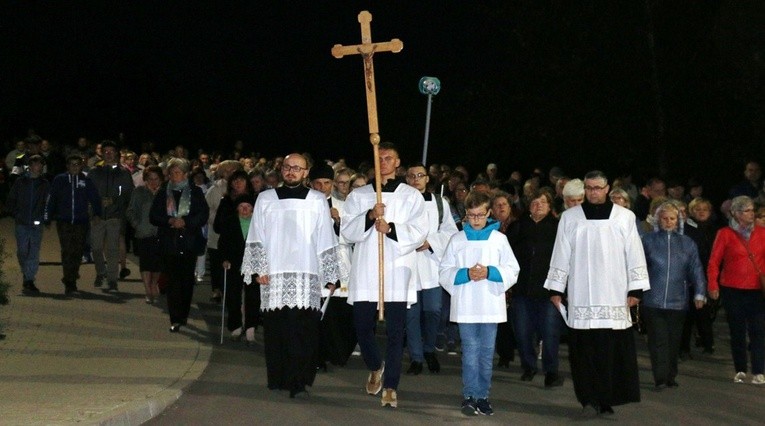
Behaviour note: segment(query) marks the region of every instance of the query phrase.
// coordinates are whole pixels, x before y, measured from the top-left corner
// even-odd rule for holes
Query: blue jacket
[[[89,222],[91,209],[93,216],[102,216],[101,199],[95,186],[89,178],[82,173],[74,176],[67,172],[56,176],[53,181],[45,211],[45,222],[55,220],[73,224],[84,224]]]
[[[689,306],[689,286],[693,288],[694,299],[704,299],[706,284],[706,276],[698,254],[696,244],[690,237],[678,233],[674,231],[670,232],[660,230],[644,235],[642,238],[647,264],[651,290],[644,292],[642,302],[645,307],[673,310],[687,310]]]

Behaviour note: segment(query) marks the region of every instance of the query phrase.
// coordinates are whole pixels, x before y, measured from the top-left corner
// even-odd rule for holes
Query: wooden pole
[[[382,203],[382,188],[379,154],[379,144],[380,140],[378,124],[375,86],[373,57],[374,53],[388,51],[396,53],[403,49],[403,43],[398,39],[393,39],[388,42],[372,43],[371,28],[372,15],[367,11],[361,11],[358,16],[358,22],[360,22],[362,43],[358,45],[346,46],[336,44],[332,49],[332,55],[336,58],[341,58],[346,55],[360,54],[363,60],[370,141],[373,147],[375,178],[376,202]],[[378,317],[381,322],[384,318],[384,241],[385,235],[378,231]]]

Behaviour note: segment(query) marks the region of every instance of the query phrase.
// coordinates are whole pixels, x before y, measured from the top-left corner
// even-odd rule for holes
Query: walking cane
[[[223,291],[223,296],[221,314],[221,325],[220,342],[221,346],[223,344],[225,311],[226,300],[227,284],[227,275],[228,269],[224,268]]]

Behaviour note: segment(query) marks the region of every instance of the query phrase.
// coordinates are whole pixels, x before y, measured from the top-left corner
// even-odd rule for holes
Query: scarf
[[[190,211],[191,197],[191,189],[187,180],[184,180],[178,184],[170,182],[168,183],[166,192],[167,196],[166,200],[167,214],[172,217],[183,217],[188,215]],[[176,205],[175,197],[172,191],[181,191],[181,197],[177,207]]]

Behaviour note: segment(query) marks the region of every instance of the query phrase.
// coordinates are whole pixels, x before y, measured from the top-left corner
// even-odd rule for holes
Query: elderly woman
[[[642,302],[643,316],[648,332],[648,345],[655,384],[656,388],[677,387],[677,363],[686,312],[689,306],[688,284],[692,285],[695,308],[700,310],[704,306],[706,280],[695,242],[689,237],[683,234],[683,219],[675,203],[668,201],[658,206],[654,215],[656,222],[654,232],[644,235],[642,239],[647,265],[651,290],[645,293]]]
[[[564,324],[561,316],[550,300],[549,292],[543,287],[549,267],[559,221],[552,214],[553,195],[546,191],[538,191],[531,196],[530,214],[523,216],[514,224],[508,237],[513,251],[516,255],[521,268],[517,283],[513,288],[513,300],[512,317],[523,373],[520,380],[531,381],[537,372],[537,342],[542,339],[542,367],[545,373],[545,387],[561,386],[564,382],[558,371],[559,362],[558,351],[561,332]]]
[[[712,206],[709,200],[702,198],[694,198],[687,207],[688,217],[685,224],[685,233],[694,240],[697,246],[702,266],[706,271],[709,260],[713,243],[719,226],[712,216]],[[686,323],[682,340],[680,356],[681,360],[690,358],[690,343],[694,323],[698,333],[695,345],[703,347],[703,354],[714,354],[714,344],[713,323],[719,304],[715,303],[709,303],[699,310],[693,310],[686,318]]]
[[[168,163],[167,170],[168,182],[160,188],[151,206],[150,217],[151,223],[158,227],[159,246],[161,251],[163,272],[168,276],[167,291],[168,310],[171,324],[170,332],[179,332],[181,326],[186,324],[192,299],[195,280],[194,274],[196,258],[204,249],[205,242],[201,230],[208,220],[209,209],[201,189],[188,181],[189,163],[186,159],[172,158]]]
[[[609,194],[609,198],[613,203],[621,206],[628,209],[631,209],[631,200],[629,195],[624,189],[620,188],[614,188]]]
[[[157,227],[150,222],[150,212],[153,201],[164,179],[163,170],[157,166],[149,166],[143,169],[143,179],[144,185],[136,188],[133,192],[126,214],[126,218],[135,230],[135,253],[139,258],[139,267],[145,290],[145,300],[147,304],[152,304],[159,295],[158,282],[161,271],[159,247],[157,243]]]
[[[755,211],[752,199],[746,196],[739,196],[732,199],[730,225],[719,230],[713,245],[707,272],[709,294],[712,299],[721,298],[722,304],[726,311],[730,333],[730,345],[736,373],[733,379],[734,383],[743,383],[747,376],[747,334],[749,339],[749,349],[751,353],[751,370],[753,374],[752,384],[765,384],[765,317],[765,305],[762,292],[761,275],[765,270],[765,229],[755,225]]]
[[[491,217],[498,221],[500,225],[498,230],[503,234],[508,235],[511,225],[518,220],[521,214],[513,202],[513,196],[506,192],[501,191],[497,191],[492,199],[491,208]],[[507,315],[508,321],[498,325],[495,345],[496,351],[499,356],[498,367],[509,367],[509,362],[514,360],[517,343],[514,335],[510,308],[509,305]],[[511,293],[509,290],[506,300],[511,301]],[[529,192],[529,197],[536,193]]]

